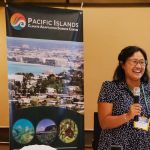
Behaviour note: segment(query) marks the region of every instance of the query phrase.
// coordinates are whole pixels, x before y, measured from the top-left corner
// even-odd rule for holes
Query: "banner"
[[[83,12],[79,10],[60,9],[54,8],[31,6],[10,6],[6,7],[7,44],[8,74],[8,83],[10,112],[10,150],[18,150],[24,146],[37,144],[42,145],[48,145],[57,149],[75,149],[80,150],[84,149],[84,83],[83,85],[84,78],[83,69],[84,65],[83,56]]]

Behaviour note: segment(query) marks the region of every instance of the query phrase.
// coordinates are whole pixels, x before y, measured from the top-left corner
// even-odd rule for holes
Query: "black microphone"
[[[140,88],[138,87],[134,87],[133,90],[134,99],[134,103],[139,103],[140,95]],[[139,116],[137,115],[134,117],[134,121],[138,121],[139,120]]]

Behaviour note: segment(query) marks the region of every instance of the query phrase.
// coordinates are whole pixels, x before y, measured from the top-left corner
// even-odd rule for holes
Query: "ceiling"
[[[134,5],[139,6],[150,6],[150,0],[0,0],[0,6],[5,6],[6,3],[15,4],[27,4],[25,3],[32,4],[41,4],[39,5],[43,4],[43,5],[45,4],[61,6],[65,5],[72,6],[95,6],[93,7],[102,6],[136,6]]]

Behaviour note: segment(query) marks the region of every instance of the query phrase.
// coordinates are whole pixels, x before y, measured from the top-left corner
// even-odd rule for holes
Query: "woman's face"
[[[124,64],[122,66],[123,70],[124,68],[125,76],[126,80],[139,81],[140,81],[140,79],[143,75],[145,71],[145,67],[146,65],[144,57],[140,51],[139,52],[135,52],[132,56],[128,58]]]

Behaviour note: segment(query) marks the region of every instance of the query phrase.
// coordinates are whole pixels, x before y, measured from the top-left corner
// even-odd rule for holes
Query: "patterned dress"
[[[98,150],[110,150],[111,145],[115,145],[122,146],[124,150],[150,150],[150,128],[148,132],[143,130],[133,128],[133,120],[130,120],[130,122],[124,124],[119,127],[111,129],[106,129],[101,131],[100,137],[99,139]],[[130,105],[134,102],[134,98],[132,93],[129,89],[126,83],[122,82],[112,81],[105,81],[102,85],[99,96],[98,101],[99,102],[103,102],[112,103],[113,105],[112,115],[120,115],[128,112]],[[140,102],[139,102],[142,106],[142,111],[141,115],[144,116],[148,116],[147,108],[145,103],[143,91],[142,89],[142,85],[143,85],[146,98],[149,109],[150,109],[150,83],[146,84],[147,83],[141,83],[140,91]]]

